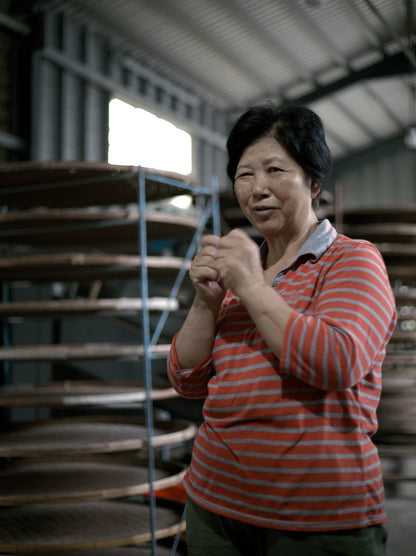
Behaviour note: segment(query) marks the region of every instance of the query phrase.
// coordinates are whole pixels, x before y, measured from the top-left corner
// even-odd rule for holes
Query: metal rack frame
[[[147,441],[146,446],[148,461],[148,481],[150,486],[149,501],[150,513],[149,517],[152,542],[152,556],[157,555],[156,534],[156,499],[154,489],[155,452],[152,442],[154,424],[152,392],[152,364],[155,359],[166,357],[157,350],[157,344],[171,311],[168,306],[163,310],[151,334],[148,269],[146,265],[148,249],[146,222],[145,216],[148,199],[146,184],[150,178],[152,183],[158,182],[172,189],[172,196],[175,195],[175,188],[179,192],[189,191],[197,200],[198,226],[189,242],[185,256],[174,280],[169,296],[169,302],[176,298],[188,270],[189,264],[197,249],[208,222],[214,234],[220,235],[220,221],[218,179],[213,179],[210,187],[204,187],[163,176],[141,167],[117,175],[112,175],[109,179],[116,180],[130,178],[137,181],[137,203],[138,207],[137,236],[137,249],[140,256],[140,265],[138,276],[142,302],[142,309],[136,314],[139,318],[142,332],[142,344],[143,354],[140,358],[143,365],[145,389],[145,400],[144,405]],[[76,177],[70,180],[39,183],[32,185],[19,185],[2,189],[0,197],[19,193],[23,195],[34,190],[53,191],[56,187],[65,188],[73,186],[77,181]],[[82,178],[82,183],[94,184],[107,179],[105,175]],[[9,341],[7,323],[2,323],[2,341],[8,345]],[[172,555],[175,551],[181,533],[179,529],[173,545]],[[1,298],[9,297],[4,285]],[[3,365],[10,365],[6,360]]]
[[[194,234],[186,253],[182,266],[177,275],[168,298],[170,300],[175,298],[187,271],[187,266],[197,249],[199,243],[210,217],[212,217],[212,223],[213,233],[220,235],[220,222],[218,188],[218,183],[216,179],[212,180],[211,189],[180,182],[148,173],[143,168],[139,167],[138,174],[138,197],[139,215],[145,214],[146,208],[146,176],[150,175],[153,180],[162,182],[168,185],[182,188],[211,200],[203,204],[199,220],[200,225]],[[150,332],[150,322],[147,301],[149,296],[148,287],[148,277],[146,264],[147,252],[147,242],[146,219],[139,217],[138,236],[139,251],[141,258],[141,295],[143,302],[143,308],[141,313],[142,335],[144,351],[144,369],[146,396],[145,410],[147,437],[152,439],[153,423],[153,405],[150,393],[152,389],[152,360],[161,356],[153,353],[152,348],[156,345],[169,314],[169,309],[163,310],[152,336]],[[150,490],[149,494],[150,504],[150,525],[152,540],[152,556],[156,556],[157,548],[155,535],[156,525],[156,501],[153,487],[154,477],[154,451],[149,441],[148,446],[148,469]],[[172,548],[172,555],[176,549],[179,532]]]

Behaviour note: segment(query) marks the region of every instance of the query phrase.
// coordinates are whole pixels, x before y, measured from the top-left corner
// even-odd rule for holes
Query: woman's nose
[[[260,172],[255,174],[253,182],[253,194],[256,195],[265,195],[268,187],[268,181],[267,176],[264,172]]]

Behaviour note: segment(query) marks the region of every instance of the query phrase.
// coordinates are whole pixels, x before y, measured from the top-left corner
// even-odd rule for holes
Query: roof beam
[[[399,52],[393,55],[388,55],[381,61],[360,70],[355,71],[353,70],[345,77],[323,86],[321,86],[315,90],[290,100],[291,103],[302,104],[308,104],[316,101],[326,96],[332,95],[359,82],[370,79],[408,74],[410,71],[408,58],[403,52]]]
[[[332,173],[335,177],[351,167],[353,164],[372,156],[376,159],[380,159],[382,155],[381,153],[390,154],[392,149],[402,148],[403,144],[403,133],[399,133],[387,137],[375,144],[370,145],[367,147],[348,151],[345,155],[334,160],[333,171]]]
[[[385,28],[391,35],[394,39],[400,46],[407,58],[414,71],[416,71],[416,57],[415,48],[412,48],[408,42],[410,43],[410,35],[413,23],[412,6],[412,0],[407,1],[407,14],[409,29],[409,36],[407,40],[397,35],[387,19],[386,20],[371,0],[365,0],[366,3],[376,16],[381,22]]]
[[[4,28],[17,33],[21,35],[25,35],[26,36],[30,34],[30,26],[20,21],[16,18],[9,14],[0,11],[0,27],[4,27]]]

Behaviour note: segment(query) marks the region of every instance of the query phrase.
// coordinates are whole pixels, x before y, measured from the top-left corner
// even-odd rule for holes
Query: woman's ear
[[[310,186],[311,199],[313,200],[314,199],[319,195],[321,189],[320,185],[319,185],[314,182],[312,182]]]

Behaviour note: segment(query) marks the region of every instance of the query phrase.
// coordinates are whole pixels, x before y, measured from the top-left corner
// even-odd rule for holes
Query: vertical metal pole
[[[11,383],[11,362],[6,360],[0,364],[0,384],[3,385]],[[1,329],[2,336],[1,339],[1,345],[4,347],[10,347],[10,323],[3,319]],[[1,302],[6,302],[10,301],[10,286],[5,282],[0,282],[1,292]],[[3,422],[10,422],[11,408],[1,408],[0,415]],[[2,213],[4,214],[8,212],[7,207],[2,207]],[[1,252],[2,256],[5,251],[5,247],[1,247]]]
[[[334,198],[334,207],[335,211],[334,218],[335,227],[338,233],[343,234],[343,219],[342,196],[342,188],[341,184],[337,182],[335,185]]]
[[[212,209],[213,231],[214,234],[220,236],[221,232],[220,212],[219,207],[219,187],[218,178],[214,175],[211,180],[211,197]]]
[[[150,517],[150,525],[152,541],[152,556],[156,556],[157,552],[156,537],[156,503],[154,491],[154,463],[153,434],[153,407],[151,395],[152,391],[152,375],[150,333],[150,325],[148,305],[148,275],[146,262],[147,260],[147,238],[146,215],[146,184],[145,173],[143,169],[139,167],[138,176],[138,193],[139,215],[138,230],[139,238],[139,249],[141,260],[141,285],[142,308],[142,335],[144,350],[144,364],[146,397],[145,406],[145,412],[146,428],[148,451],[148,469],[149,491]]]
[[[32,60],[31,67],[32,75],[31,79],[32,83],[31,90],[31,130],[30,153],[31,160],[41,160],[40,145],[41,143],[39,135],[41,133],[39,124],[42,118],[40,111],[39,98],[40,100],[40,86],[41,82],[40,73],[41,71],[40,54],[36,52],[32,55]]]
[[[199,215],[200,226],[195,233],[187,250],[184,261],[177,275],[169,295],[169,299],[175,299],[178,293],[184,277],[188,271],[187,266],[197,249],[204,229],[206,225],[209,216],[211,215],[212,211],[208,211],[211,207],[205,207],[205,211]],[[159,319],[152,336],[150,344],[155,345],[159,339],[171,310],[167,307],[163,312]]]
[[[0,366],[0,385],[6,385],[11,382],[10,378],[11,372],[11,365],[9,361],[3,361]],[[2,334],[1,345],[4,347],[10,347],[10,324],[4,320],[2,323]],[[5,408],[1,408],[0,415],[2,422],[5,423],[10,421],[10,408],[3,407]],[[9,301],[9,287],[5,284],[1,284],[1,300],[4,302]]]

